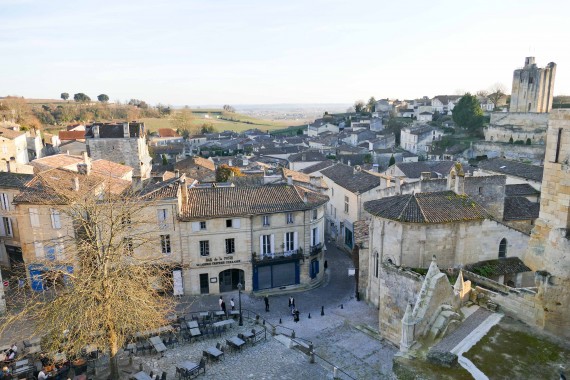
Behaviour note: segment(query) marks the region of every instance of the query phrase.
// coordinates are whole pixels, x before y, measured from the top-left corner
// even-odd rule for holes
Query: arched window
[[[507,242],[506,238],[504,238],[500,241],[499,248],[499,258],[504,258],[506,257],[507,249]]]
[[[379,274],[379,255],[377,251],[375,254],[375,277],[378,278]]]

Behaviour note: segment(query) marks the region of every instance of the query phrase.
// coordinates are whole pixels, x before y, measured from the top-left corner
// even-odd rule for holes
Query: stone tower
[[[92,159],[104,159],[132,167],[133,169],[133,181],[135,182],[144,180],[150,178],[151,164],[152,158],[149,154],[145,133],[144,123],[132,122],[126,123],[96,123],[87,126],[85,135],[87,148],[89,155]]]
[[[551,62],[544,68],[538,68],[533,57],[525,57],[525,66],[521,69],[514,70],[511,98],[509,112],[534,112],[539,113],[550,112],[552,106],[554,85],[556,69],[556,64]]]
[[[544,164],[544,169],[539,217],[536,221],[530,238],[528,250],[525,256],[525,263],[535,271],[535,279],[538,289],[537,304],[543,311],[537,321],[538,325],[551,332],[570,338],[570,110],[553,110],[549,115]]]

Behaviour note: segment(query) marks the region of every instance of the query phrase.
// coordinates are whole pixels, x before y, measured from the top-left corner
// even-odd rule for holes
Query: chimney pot
[[[78,177],[74,177],[73,182],[73,190],[75,191],[79,191],[79,179]]]

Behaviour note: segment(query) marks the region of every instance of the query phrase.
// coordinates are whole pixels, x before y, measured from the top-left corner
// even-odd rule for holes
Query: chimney
[[[180,182],[182,199],[182,205],[186,205],[188,201],[188,186],[186,182],[186,178],[184,173],[180,178]]]
[[[78,190],[79,192],[79,179],[78,177],[74,177],[73,180],[73,190],[77,192]]]
[[[123,136],[124,138],[128,138],[130,137],[129,128],[129,124],[130,123],[126,122],[124,123],[123,124]]]
[[[304,161],[306,160],[306,154],[303,153],[301,157],[301,160]]]
[[[397,177],[395,177],[395,190],[397,195],[400,195],[401,193],[401,188],[400,179]]]
[[[230,159],[228,162],[228,166],[231,166],[229,167],[233,166],[233,161]]]
[[[319,187],[321,177],[317,176],[309,176],[310,184],[316,187]]]
[[[464,194],[464,174],[462,173],[456,176],[455,184],[455,188],[454,190],[456,194]]]
[[[348,167],[349,166],[351,166],[351,162],[349,159],[347,162]]]
[[[289,185],[293,185],[293,180],[292,175],[288,175],[287,178],[287,184]]]
[[[422,181],[430,180],[431,178],[431,172],[421,172],[420,179]]]
[[[93,134],[94,138],[100,138],[100,134],[99,125],[95,125],[95,123],[92,127]]]
[[[180,178],[180,171],[177,169],[175,169],[175,178]]]
[[[304,194],[304,198],[303,199],[304,203],[308,203],[307,193],[305,190]]]

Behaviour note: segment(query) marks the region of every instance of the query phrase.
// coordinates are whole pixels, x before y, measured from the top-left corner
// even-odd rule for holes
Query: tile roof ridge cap
[[[397,220],[401,220],[402,219],[402,215],[407,208],[412,198],[416,199],[414,194],[405,194],[409,197],[406,203],[399,214]],[[423,212],[422,215],[423,217]],[[425,220],[425,215],[424,218]],[[402,196],[401,194],[400,196]],[[416,202],[417,204],[417,201]]]

